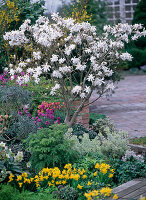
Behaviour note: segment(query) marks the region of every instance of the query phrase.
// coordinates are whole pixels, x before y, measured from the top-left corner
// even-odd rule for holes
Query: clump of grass
[[[142,138],[137,138],[131,139],[130,143],[140,145],[146,146],[146,137],[140,137]]]

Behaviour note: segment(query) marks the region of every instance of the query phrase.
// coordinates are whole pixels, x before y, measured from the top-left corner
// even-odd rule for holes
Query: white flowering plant
[[[24,49],[22,55],[16,53],[11,60],[8,70],[12,80],[14,76],[19,84],[26,84],[32,77],[36,83],[39,83],[40,76],[45,75],[51,78],[53,85],[51,92],[51,95],[56,95],[64,100],[66,107],[66,115],[65,122],[71,127],[74,123],[77,116],[84,106],[87,106],[87,101],[90,97],[93,91],[96,90],[98,95],[97,100],[105,93],[114,90],[114,85],[113,76],[120,61],[120,60],[127,61],[132,61],[132,56],[128,53],[123,51],[124,47],[124,43],[128,43],[131,35],[131,40],[135,40],[142,36],[146,36],[146,33],[141,24],[130,25],[126,24],[118,24],[112,27],[111,25],[104,26],[104,33],[99,37],[96,34],[96,28],[87,22],[77,23],[71,18],[66,19],[61,17],[57,14],[52,14],[52,22],[51,24],[48,18],[40,16],[35,25],[30,25],[30,20],[26,20],[20,27],[19,30],[8,32],[3,36],[5,41],[9,47],[15,49],[19,48]],[[80,100],[80,103],[72,116],[71,112],[71,107],[76,100]]]
[[[10,150],[12,149],[9,149],[6,145],[6,143],[2,142],[0,142],[0,182],[4,180],[7,176],[9,174],[13,172],[14,173],[22,173],[22,170],[21,163],[23,160],[23,152],[19,151],[18,151],[16,155]]]

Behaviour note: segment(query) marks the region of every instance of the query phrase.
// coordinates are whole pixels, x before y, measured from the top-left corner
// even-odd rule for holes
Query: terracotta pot
[[[78,115],[76,119],[76,123],[84,125],[86,128],[89,128],[89,105],[87,105],[87,106],[82,109],[82,110]],[[75,101],[73,105],[73,109],[79,108],[77,107],[80,105],[80,101]],[[86,101],[84,105],[89,104],[89,100],[87,101]]]

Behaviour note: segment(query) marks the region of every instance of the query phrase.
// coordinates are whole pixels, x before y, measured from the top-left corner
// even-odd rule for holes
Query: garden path
[[[132,75],[130,76],[125,76],[124,80],[121,80],[117,85],[117,87],[114,94],[108,99],[104,96],[102,98],[90,105],[90,112],[92,112],[100,114],[104,114],[107,116],[109,116],[115,125],[117,129],[126,130],[129,134],[130,138],[141,137],[146,136],[146,75]],[[90,103],[91,102],[97,97],[96,92],[93,92],[93,94],[90,99]]]
[[[139,200],[141,196],[146,197],[146,179],[137,179],[130,181],[121,185],[117,187],[112,190],[113,192],[114,193],[118,195],[119,199],[120,200]]]

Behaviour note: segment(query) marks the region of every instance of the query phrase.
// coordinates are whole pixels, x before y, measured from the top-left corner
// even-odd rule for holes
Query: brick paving
[[[120,81],[117,85],[117,87],[114,94],[108,99],[104,96],[102,98],[90,105],[90,112],[92,112],[100,114],[104,114],[107,116],[109,116],[117,128],[118,129],[124,130],[128,132],[131,139],[132,138],[146,136],[146,75],[135,75],[133,76],[126,76],[125,79]],[[97,96],[95,91],[90,99],[90,102],[94,100]]]

